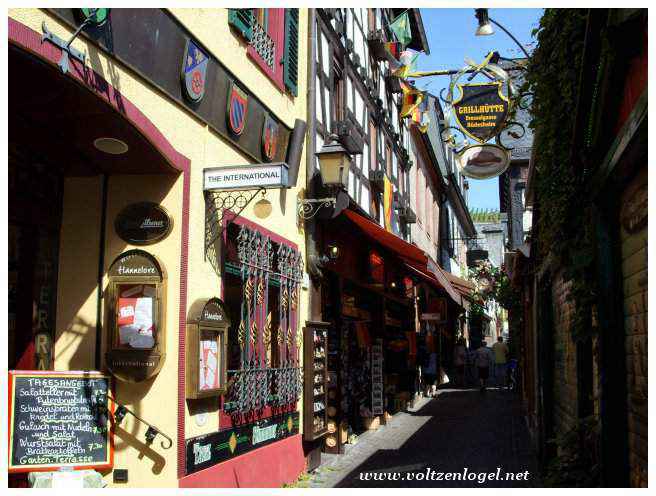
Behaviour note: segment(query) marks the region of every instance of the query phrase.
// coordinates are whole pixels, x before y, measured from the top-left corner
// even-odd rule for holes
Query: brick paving
[[[344,455],[322,455],[322,464],[311,476],[309,487],[533,487],[541,485],[537,479],[537,463],[532,451],[519,400],[516,394],[507,391],[491,389],[484,394],[475,389],[445,389],[439,391],[437,398],[419,400],[413,410],[396,414],[389,424],[361,435],[355,445],[348,445]],[[361,480],[360,472],[397,472],[401,474],[412,472],[417,473],[426,471],[463,473],[466,466],[468,473],[495,472],[499,466],[502,472],[529,472],[529,481],[490,481],[480,484],[475,480],[458,481],[432,480]]]

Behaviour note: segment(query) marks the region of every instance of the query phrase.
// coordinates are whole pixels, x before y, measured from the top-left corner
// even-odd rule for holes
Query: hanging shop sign
[[[500,146],[489,144],[483,144],[479,145],[474,145],[464,148],[460,153],[456,154],[456,162],[462,174],[475,179],[486,179],[496,177],[503,173],[509,167],[510,157],[508,151]]]
[[[109,271],[109,284],[105,295],[106,312],[108,323],[107,327],[108,350],[106,354],[107,368],[118,379],[129,382],[141,382],[156,375],[163,365],[165,357],[164,302],[164,275],[160,265],[152,255],[142,250],[130,250],[120,255],[112,264]]]
[[[205,89],[207,70],[209,62],[209,58],[197,45],[193,40],[188,39],[186,45],[182,65],[182,87],[184,96],[194,103],[200,102],[205,93]]]
[[[84,371],[76,372],[9,371],[9,472],[55,471],[63,468],[80,469],[84,468],[107,469],[113,466],[113,443],[111,426],[108,413],[112,408],[108,403],[109,377],[98,372]]]
[[[268,188],[284,188],[288,187],[288,165],[285,163],[273,163],[271,164],[259,164],[239,166],[230,166],[210,168],[204,169],[204,190],[242,190],[257,189],[263,187]]]
[[[115,219],[115,230],[121,239],[133,245],[148,245],[153,244],[167,237],[171,231],[173,224],[172,220],[164,208],[155,203],[149,202],[141,202],[129,205],[122,209]]]
[[[230,322],[223,301],[217,298],[197,300],[191,307],[187,324],[185,345],[187,349],[186,357],[186,398],[191,399],[197,399],[212,396],[218,396],[226,392],[227,380],[227,344]]]
[[[239,426],[213,433],[186,440],[186,471],[187,475],[194,473],[250,451],[297,434],[299,433],[299,412],[293,412],[286,414],[272,417],[250,424]]]
[[[463,132],[480,143],[484,143],[501,132],[508,116],[509,108],[509,100],[501,93],[502,81],[487,83],[477,83],[458,85],[461,93],[459,99],[453,103],[456,120]]]

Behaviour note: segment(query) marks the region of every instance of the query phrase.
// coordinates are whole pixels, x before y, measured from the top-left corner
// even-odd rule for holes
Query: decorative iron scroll
[[[298,320],[298,302],[300,282],[302,278],[303,262],[301,254],[292,248],[281,243],[274,252],[274,245],[268,236],[246,226],[241,226],[237,239],[237,252],[243,291],[240,320],[237,333],[240,350],[240,369],[230,371],[230,384],[224,408],[229,413],[245,413],[271,406],[283,406],[295,402],[301,394],[301,375],[299,359]],[[279,284],[278,325],[274,335],[272,310],[269,309],[269,287],[275,279]],[[276,346],[277,363],[274,364],[273,346]]]
[[[237,190],[215,191],[209,190],[205,191],[206,216],[205,229],[205,254],[206,258],[211,264],[217,274],[221,274],[220,258],[218,249],[223,231],[228,226],[223,224],[223,220],[226,210],[230,210],[237,217],[260,192],[266,193],[266,189],[262,187],[258,189],[241,191]]]

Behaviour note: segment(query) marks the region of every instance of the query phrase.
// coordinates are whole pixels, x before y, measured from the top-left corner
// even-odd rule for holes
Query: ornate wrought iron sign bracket
[[[336,197],[328,197],[330,198],[312,199],[297,199],[297,212],[300,219],[307,220],[311,219],[316,216],[321,208],[335,207],[337,202]]]
[[[205,190],[206,215],[205,238],[205,251],[207,257],[218,272],[220,268],[216,250],[216,244],[220,239],[223,232],[234,219],[240,215],[259,193],[266,194],[266,188],[261,186],[254,190],[222,190],[218,191],[214,190]],[[229,210],[235,215],[229,222],[224,223],[225,212]]]

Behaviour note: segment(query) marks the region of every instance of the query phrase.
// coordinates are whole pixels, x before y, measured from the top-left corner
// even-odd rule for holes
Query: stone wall
[[[625,348],[627,360],[628,427],[630,484],[635,487],[647,487],[647,426],[648,422],[647,401],[647,341],[648,319],[647,307],[648,303],[647,288],[648,281],[647,252],[648,233],[646,204],[647,168],[644,167],[643,173],[636,177],[625,191],[622,200],[620,237],[621,241],[624,311]],[[645,208],[641,208],[643,200]]]
[[[569,296],[570,283],[563,280],[562,270],[554,274],[552,283],[553,329],[554,361],[553,366],[554,396],[554,428],[556,436],[562,435],[571,429],[575,427],[577,418],[577,386],[576,363],[576,346],[571,336],[570,323],[574,307]]]

